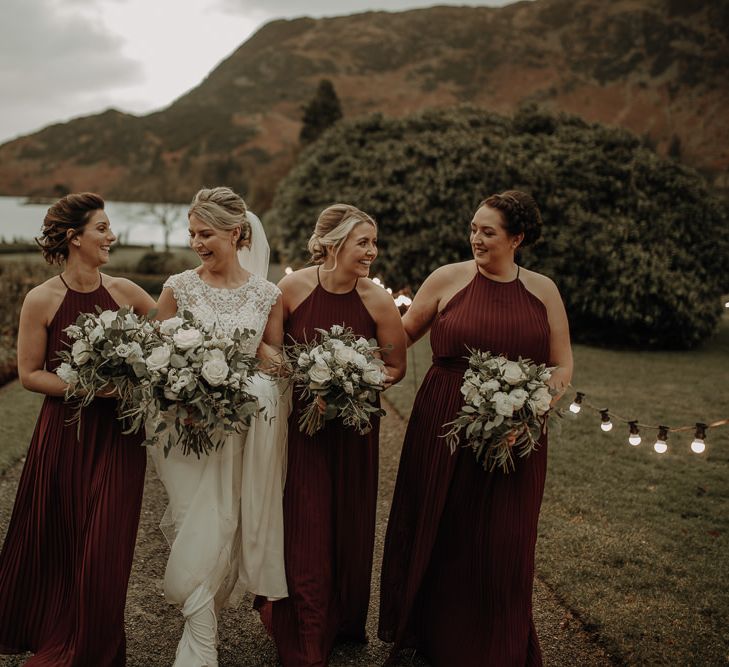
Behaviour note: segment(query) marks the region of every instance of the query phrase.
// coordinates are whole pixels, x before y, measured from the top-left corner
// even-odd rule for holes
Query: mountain
[[[718,188],[729,188],[729,2],[710,0],[538,0],[498,8],[441,6],[398,13],[372,12],[334,18],[278,20],[265,25],[208,75],[201,84],[161,111],[139,117],[113,110],[52,126],[0,146],[0,194],[47,195],[66,190],[96,189],[110,199],[187,201],[200,185],[228,183],[240,190],[257,210],[268,207],[276,184],[296,159],[302,105],[309,100],[322,77],[332,80],[347,118],[375,112],[398,117],[427,107],[445,107],[465,103],[508,113],[526,101],[573,113],[590,120],[626,127],[656,147],[701,170]]]

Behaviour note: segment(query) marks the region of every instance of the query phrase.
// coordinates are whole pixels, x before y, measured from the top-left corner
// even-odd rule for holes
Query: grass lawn
[[[14,381],[0,388],[0,475],[8,467],[24,455],[28,447],[38,413],[43,400],[43,396],[27,391],[21,386],[19,381]]]
[[[729,663],[729,589],[725,583],[729,565],[729,425],[707,433],[707,453],[697,456],[688,449],[694,433],[670,434],[668,453],[660,457],[652,449],[656,431],[643,433],[644,442],[638,448],[627,445],[627,427],[617,424],[610,434],[600,431],[600,415],[584,410],[576,419],[562,422],[561,433],[552,433],[547,483],[537,545],[537,566],[539,575],[599,637],[609,650],[629,664],[719,665]],[[691,352],[645,352],[615,351],[575,345],[575,386],[594,404],[649,424],[686,425],[698,421],[708,422],[729,417],[727,373],[729,366],[729,316],[724,317],[717,335],[702,348]],[[410,374],[385,395],[405,417],[409,414],[415,384]],[[428,340],[419,342],[407,359],[421,380],[431,361]]]

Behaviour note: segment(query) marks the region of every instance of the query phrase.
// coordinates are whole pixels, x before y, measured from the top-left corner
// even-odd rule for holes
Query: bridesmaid
[[[113,398],[97,397],[83,413],[79,438],[76,424],[67,424],[74,410],[63,400],[67,386],[53,371],[58,364],[57,353],[69,341],[62,330],[73,323],[81,312],[94,312],[97,307],[114,310],[125,304],[144,314],[155,305],[150,296],[130,281],[101,274],[99,268],[109,260],[109,248],[115,240],[101,197],[93,193],[69,194],[48,209],[39,243],[46,262],[63,264],[63,273],[30,290],[21,309],[18,337],[18,369],[23,387],[46,395],[26,458],[6,539],[0,558],[0,653],[35,652],[25,665],[54,667],[88,665],[99,667],[125,665],[124,607],[141,505],[146,459],[142,435],[123,435]]]
[[[561,392],[570,381],[573,365],[566,314],[557,288],[549,278],[515,265],[515,251],[539,239],[542,219],[533,198],[521,191],[509,191],[484,199],[472,219],[470,237],[474,260],[443,266],[426,279],[402,321],[411,344],[430,330],[433,363],[416,397],[405,438],[386,538],[382,570],[379,637],[394,644],[390,662],[403,647],[416,647],[437,667],[468,667],[541,665],[541,654],[532,618],[532,592],[537,524],[546,474],[547,436],[542,436],[538,450],[527,458],[517,458],[515,472],[486,472],[468,448],[459,448],[453,456],[445,444],[442,425],[452,420],[462,404],[460,389],[470,347],[516,359],[520,356],[557,366],[550,383]]]
[[[298,424],[301,405],[296,398],[289,422],[288,465],[284,499],[284,533],[285,559],[289,598],[272,603],[272,631],[283,667],[324,666],[337,639],[366,643],[365,623],[368,609],[373,552],[378,472],[378,419],[369,434],[362,436],[336,422],[330,422],[312,438],[300,432]],[[384,359],[391,384],[404,376],[406,345],[399,314],[390,295],[368,279],[370,266],[377,256],[377,225],[369,215],[348,204],[335,204],[321,212],[308,246],[315,266],[294,272],[280,281],[287,339],[299,342],[315,338],[317,328],[326,329],[335,324],[351,327],[357,335],[377,339],[380,346],[393,346]]]

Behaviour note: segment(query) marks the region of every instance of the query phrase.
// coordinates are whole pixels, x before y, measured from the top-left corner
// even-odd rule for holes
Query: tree
[[[553,115],[528,106],[510,118],[471,108],[431,111],[396,120],[375,116],[339,123],[301,153],[298,163],[280,185],[266,221],[283,259],[296,264],[306,260],[306,244],[319,211],[334,201],[350,202],[373,215],[380,225],[380,254],[374,269],[393,289],[416,288],[439,265],[469,258],[468,224],[479,201],[491,193],[518,187],[533,194],[544,218],[543,241],[522,253],[518,263],[553,277],[564,296],[575,340],[641,347],[685,348],[695,346],[712,333],[722,311],[721,295],[729,292],[729,227],[725,204],[710,192],[699,173],[675,161],[663,159],[627,131],[588,123],[574,116]]]
[[[300,143],[305,144],[313,142],[328,128],[342,118],[342,112],[340,102],[331,80],[322,79],[313,97],[303,109],[303,125],[300,132]]]
[[[682,153],[681,141],[679,137],[675,134],[673,134],[668,148],[667,155],[672,158],[676,160],[680,160]]]

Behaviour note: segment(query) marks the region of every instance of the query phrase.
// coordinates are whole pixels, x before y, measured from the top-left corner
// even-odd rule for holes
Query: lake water
[[[162,246],[164,239],[162,227],[156,222],[148,204],[106,201],[105,210],[110,220],[113,232],[125,243]],[[40,234],[41,227],[48,208],[49,204],[25,204],[25,197],[0,197],[0,237],[7,241],[15,239],[29,241]],[[188,245],[187,217],[188,205],[174,205],[174,212],[177,227],[171,233],[169,242],[173,245]]]

